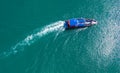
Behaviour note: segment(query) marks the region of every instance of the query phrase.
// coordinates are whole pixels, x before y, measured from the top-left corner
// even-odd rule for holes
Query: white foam
[[[15,46],[11,47],[12,48],[8,51],[3,53],[2,55],[7,56],[9,56],[11,54],[15,54],[22,50],[24,50],[25,45],[26,46],[29,46],[40,38],[44,36],[45,35],[46,35],[51,32],[60,31],[64,31],[63,24],[64,26],[64,21],[59,21],[54,23],[53,23],[49,25],[48,25],[42,29],[38,31],[37,32],[27,36],[23,41],[18,42]]]
[[[62,28],[64,23],[63,21],[58,21],[60,22],[57,22],[42,29],[42,31],[37,33],[36,36],[42,36],[46,34],[57,30],[61,28],[62,30],[61,26]],[[52,27],[52,28],[51,29],[51,27]]]

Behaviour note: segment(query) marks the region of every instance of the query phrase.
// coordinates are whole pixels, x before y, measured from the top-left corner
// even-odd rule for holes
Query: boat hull
[[[89,27],[93,25],[97,24],[97,21],[92,19],[85,19],[81,18],[83,19],[79,18],[73,18],[75,19],[70,19],[65,21],[64,26],[65,29],[69,29],[82,28]]]

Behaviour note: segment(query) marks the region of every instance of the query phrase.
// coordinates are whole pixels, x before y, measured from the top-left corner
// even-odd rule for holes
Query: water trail
[[[59,21],[54,23],[53,23],[49,25],[48,25],[35,33],[32,34],[27,36],[25,39],[19,42],[8,50],[9,51],[6,51],[0,54],[0,57],[4,57],[9,56],[9,55],[18,53],[19,51],[23,51],[26,46],[30,46],[32,44],[45,35],[46,35],[51,32],[60,31],[64,31],[63,25],[64,23],[64,21]]]

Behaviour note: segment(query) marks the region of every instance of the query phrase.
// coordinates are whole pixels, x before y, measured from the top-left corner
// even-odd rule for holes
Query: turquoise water
[[[65,0],[67,1],[61,0],[54,0],[50,1],[43,0],[45,1],[35,0],[11,0],[13,1],[5,0],[1,0],[0,3],[0,58],[0,73],[120,73],[120,48],[119,43],[120,39],[120,25],[119,27],[120,21],[120,16],[119,18],[120,12],[120,0]],[[64,20],[72,18],[76,18],[78,17],[93,18],[97,20],[98,21],[98,25],[93,26],[89,28],[70,30],[65,31],[63,27],[64,21]]]

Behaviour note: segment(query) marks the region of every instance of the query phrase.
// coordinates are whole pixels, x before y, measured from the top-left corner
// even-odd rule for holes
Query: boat
[[[64,28],[67,29],[81,28],[89,27],[98,23],[97,22],[95,19],[91,19],[81,18],[71,18],[73,19],[66,20],[64,24]]]

